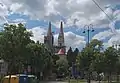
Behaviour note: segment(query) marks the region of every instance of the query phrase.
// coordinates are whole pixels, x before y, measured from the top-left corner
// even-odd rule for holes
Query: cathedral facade
[[[45,44],[56,54],[61,55],[65,55],[66,51],[66,48],[64,40],[64,35],[63,26],[63,22],[60,23],[60,31],[59,32],[57,45],[54,45],[54,36],[52,32],[51,23],[52,22],[49,22],[49,26],[48,29],[47,34],[48,35],[44,36],[44,44]]]

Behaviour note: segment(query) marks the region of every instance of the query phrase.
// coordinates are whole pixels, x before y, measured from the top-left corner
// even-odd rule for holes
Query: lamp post
[[[89,43],[90,39],[89,41],[90,36],[90,32],[94,32],[93,25],[91,23],[90,25],[86,25],[85,24],[83,33],[86,33],[87,32],[88,41],[88,45],[89,47]]]
[[[85,24],[83,33],[87,33],[88,45],[88,49],[89,47],[90,36],[90,32],[94,32],[93,25],[91,23],[90,25],[86,25]],[[88,68],[88,83],[91,83],[90,76],[90,72],[91,74],[89,66]],[[88,54],[89,56],[89,51]]]

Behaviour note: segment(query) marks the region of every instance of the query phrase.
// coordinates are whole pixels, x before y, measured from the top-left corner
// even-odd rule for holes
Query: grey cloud
[[[101,11],[92,1],[93,0],[4,0],[3,3],[7,5],[6,6],[10,7],[12,4],[16,4],[17,3],[22,5],[22,6],[14,11],[13,12],[17,13],[21,13],[27,15],[29,15],[32,19],[49,20],[54,21],[52,22],[57,22],[63,18],[66,19],[67,22],[65,23],[69,25],[69,21],[72,21],[73,22],[76,17],[77,16],[78,21],[77,19],[76,23],[79,23],[79,25],[84,25],[85,23],[87,24],[91,22],[92,23],[98,25],[107,24],[109,23],[107,17],[103,19],[99,19],[102,17],[100,17]],[[102,8],[106,11],[107,14],[111,16],[111,12],[107,12],[105,7],[109,6],[107,5],[112,5],[112,6],[117,4],[120,3],[120,0],[94,0],[97,1]],[[76,15],[76,16],[73,14],[77,13],[75,12],[80,13]],[[99,17],[98,18],[98,19],[95,18]],[[13,10],[12,8],[11,11]],[[69,19],[71,20],[68,20]]]

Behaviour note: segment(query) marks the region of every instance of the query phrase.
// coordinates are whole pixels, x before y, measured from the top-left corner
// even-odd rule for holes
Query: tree
[[[15,25],[13,25],[5,24],[4,29],[1,33],[0,36],[0,52],[1,50],[0,56],[3,60],[4,58],[4,61],[8,63],[8,72],[10,76],[9,81],[9,83],[10,83],[11,74],[15,74],[19,72],[21,71],[19,70],[22,70],[23,63],[24,61],[24,57],[26,54],[26,45],[31,42],[30,38],[32,35],[32,33],[28,32],[23,24],[19,23],[21,24]]]
[[[114,47],[109,47],[105,50],[104,55],[105,53],[105,62],[106,60],[105,65],[105,71],[108,75],[108,83],[111,82],[111,78],[110,80],[112,72],[115,70],[115,67],[118,61],[118,55],[116,49],[112,48]]]
[[[8,67],[9,73],[14,73],[18,72],[18,69],[22,68],[22,67],[24,60],[24,56],[26,56],[26,52],[25,48],[26,50],[26,45],[30,43],[31,42],[30,38],[32,35],[32,33],[27,31],[24,25],[20,23],[21,24],[15,25],[13,25],[5,24],[4,29],[1,33],[0,40],[0,44],[1,58],[5,60],[8,64]]]
[[[87,47],[85,47],[81,52],[79,56],[77,58],[77,64],[80,70],[81,71],[86,72],[87,79],[88,83],[90,83],[90,76],[92,71],[91,68],[92,61],[94,60],[94,53],[93,48]]]
[[[54,65],[55,64],[57,63],[55,62],[61,58],[57,55],[53,55],[52,57]]]
[[[52,72],[56,74],[57,72],[57,66],[56,62],[60,59],[59,55],[53,55],[52,58],[53,61]]]
[[[115,68],[116,73],[116,77],[117,77],[116,81],[119,82],[119,77],[120,73],[119,69],[120,71],[120,59],[116,64],[116,68],[115,66],[116,70]]]
[[[89,46],[95,48],[96,46],[99,47],[99,49],[101,49],[103,45],[103,42],[99,40],[95,39],[94,39],[90,42]],[[97,45],[98,45],[99,46],[97,46]]]
[[[70,47],[67,53],[67,60],[70,68],[71,67],[72,67],[73,56],[73,52],[71,47]]]
[[[120,71],[120,56],[119,58],[120,52],[120,48],[117,50],[118,60],[116,64],[116,68],[115,71],[116,69],[116,74],[117,80],[115,81],[119,82],[119,77],[120,73],[119,69]]]
[[[41,72],[42,72],[44,77],[48,76],[51,69],[53,63],[52,62],[52,55],[50,51],[48,49],[44,44],[35,43],[31,43],[27,45],[27,47],[29,55],[27,60],[28,62],[28,64],[30,64],[33,70],[34,73],[35,71],[36,76],[38,73],[38,78]]]
[[[104,61],[105,57],[103,53],[98,53],[95,55],[95,59],[92,63],[93,70],[97,72],[98,75],[97,76],[100,83],[101,78],[100,80],[100,73],[103,73],[105,69],[105,59]]]
[[[73,53],[72,56],[72,62],[75,63],[76,63],[76,57],[77,57],[79,52],[78,48],[76,48]]]
[[[77,64],[80,70],[86,72],[87,72],[87,77],[88,83],[90,83],[90,78],[91,80],[90,76],[93,69],[92,70],[93,66],[92,68],[92,63],[95,59],[95,55],[96,53],[100,53],[100,52],[102,48],[102,42],[96,39],[92,40],[89,44],[90,45],[86,45],[85,49],[84,47],[80,54],[77,58]]]
[[[57,68],[57,76],[60,77],[64,77],[68,75],[68,63],[66,59],[64,58],[60,58],[62,59],[57,60],[56,64]]]

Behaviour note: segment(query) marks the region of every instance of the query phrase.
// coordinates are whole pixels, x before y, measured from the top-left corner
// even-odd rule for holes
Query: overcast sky
[[[59,31],[59,27],[61,19],[64,23],[65,39],[65,43],[68,49],[70,47],[82,49],[85,45],[87,41],[87,34],[84,34],[82,33],[84,29],[83,29],[85,25],[93,24],[94,25],[93,27],[95,31],[94,33],[91,33],[90,38],[93,39],[98,39],[104,42],[104,46],[106,47],[112,45],[115,40],[118,44],[120,40],[119,34],[120,36],[120,29],[119,31],[120,25],[120,0],[95,0],[100,6],[107,14],[110,18],[112,20],[109,20],[107,16],[95,5],[92,0],[0,0],[0,21],[1,26],[3,23],[17,23],[21,22],[25,24],[28,30],[34,31],[33,32],[34,36],[32,39],[36,41],[37,40],[38,40],[43,43],[43,38],[46,33],[48,26],[48,22],[51,21],[53,30],[55,32],[54,37],[55,35],[55,44],[57,44],[57,38]]]

